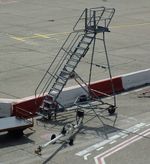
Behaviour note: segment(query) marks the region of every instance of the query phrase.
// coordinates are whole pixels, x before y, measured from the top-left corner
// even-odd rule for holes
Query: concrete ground
[[[69,33],[80,15],[84,9],[99,6],[114,7],[116,11],[110,27],[111,33],[106,34],[106,42],[113,76],[149,68],[150,54],[149,56],[150,46],[150,20],[150,0],[144,0],[143,1],[137,0],[132,1],[126,0],[121,2],[118,0],[102,0],[84,1],[78,0],[74,1],[58,0],[53,1],[51,0],[0,0],[0,92],[0,98],[21,98],[33,95],[38,83]],[[110,124],[105,130],[108,134],[110,141],[105,138],[102,126],[96,118],[88,121],[92,116],[86,116],[84,127],[76,136],[74,146],[63,145],[59,143],[50,146],[43,150],[43,156],[38,156],[33,153],[38,145],[46,142],[52,133],[59,133],[63,124],[74,120],[74,113],[66,113],[61,117],[59,122],[51,122],[43,123],[36,120],[33,130],[27,129],[23,138],[19,140],[10,138],[5,134],[0,134],[0,163],[4,164],[25,163],[49,163],[56,164],[60,163],[64,164],[71,163],[85,163],[89,164],[93,163],[100,164],[109,163],[114,164],[125,163],[134,164],[149,163],[150,160],[149,155],[149,127],[150,123],[149,102],[149,96],[143,97],[140,93],[146,92],[149,87],[138,90],[122,95],[117,95],[118,114],[118,118],[114,128],[111,122],[105,122]],[[95,65],[107,66],[103,47],[101,42],[97,41],[94,61],[92,81],[99,80],[108,77],[108,69],[104,69]],[[77,71],[86,81],[89,67],[90,50],[87,55],[80,63]],[[71,80],[68,85],[72,85],[77,84]]]

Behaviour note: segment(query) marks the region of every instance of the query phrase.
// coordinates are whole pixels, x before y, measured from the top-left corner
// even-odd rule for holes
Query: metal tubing
[[[42,147],[40,148],[44,148],[51,144],[53,144],[54,143],[65,135],[61,134],[52,140],[40,146]]]
[[[89,80],[89,86],[91,82],[92,71],[93,61],[94,57],[94,53],[96,40],[95,36],[97,35],[94,35],[94,39],[93,44],[92,54],[91,58],[90,67]]]
[[[112,78],[112,74],[111,73],[109,60],[106,46],[105,39],[105,34],[103,31],[103,43],[106,56],[107,63],[108,67],[109,73],[111,84],[113,94],[114,98],[114,106],[116,106],[116,100],[115,91]]]

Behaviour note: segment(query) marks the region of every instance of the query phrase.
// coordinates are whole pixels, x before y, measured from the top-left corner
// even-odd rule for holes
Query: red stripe
[[[17,117],[18,113],[17,112],[18,108],[22,108],[22,109],[30,112],[34,114],[36,113],[43,100],[44,97],[40,97],[36,98],[30,98],[21,102],[17,103],[13,105],[13,115],[16,115]],[[103,92],[99,93],[95,92],[97,96],[102,96],[104,95],[102,93],[103,93],[107,94],[111,94],[110,95],[113,93],[112,88],[111,80],[109,79],[108,79],[101,81],[92,83],[90,86],[90,88],[100,92]],[[120,92],[124,90],[123,88],[122,81],[121,77],[116,77],[112,79],[112,82],[114,87],[115,93],[116,93]]]
[[[20,114],[16,111],[20,110],[17,108],[20,108],[24,110],[32,113],[35,114],[39,108],[39,106],[40,106],[42,102],[44,97],[37,97],[39,98],[34,98],[30,99],[17,103],[13,105],[13,115],[17,116]]]
[[[96,96],[103,96],[103,94],[102,93],[103,93],[108,94],[112,95],[111,94],[113,93],[112,86],[112,85],[113,84],[115,92],[116,93],[118,93],[124,90],[123,88],[122,81],[121,77],[116,77],[112,79],[112,81],[110,79],[106,79],[106,80],[93,83],[90,85],[90,88],[97,91],[101,92],[103,92],[101,93],[94,92],[98,95]],[[113,83],[111,85],[111,81]]]

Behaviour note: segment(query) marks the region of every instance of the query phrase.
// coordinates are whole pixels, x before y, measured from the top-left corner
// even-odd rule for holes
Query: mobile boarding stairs
[[[75,70],[81,60],[87,53],[92,44],[92,52],[90,69],[88,86],[91,82],[92,66],[96,38],[97,34],[102,35],[102,39],[98,39],[103,41],[104,47],[104,51],[106,55],[106,59],[107,61],[110,78],[111,80],[111,74],[109,62],[106,49],[105,40],[105,32],[110,32],[108,27],[111,21],[115,11],[115,9],[111,8],[100,7],[96,8],[85,9],[79,18],[77,22],[73,28],[73,32],[70,33],[62,46],[52,62],[41,80],[35,91],[35,96],[44,96],[44,99],[40,108],[38,114],[46,118],[51,119],[51,116],[55,115],[55,119],[57,113],[60,109],[64,108],[62,104],[58,102],[58,98],[64,87],[70,78],[75,78]],[[99,105],[95,105],[93,106],[90,100],[98,100],[99,104],[106,105],[105,109],[111,114],[115,112],[116,106],[115,94],[114,97],[114,104],[104,103],[101,99],[96,96],[97,91],[94,91],[87,87],[86,91],[88,94],[88,99],[89,105],[85,107],[93,110],[97,107],[100,111]],[[81,108],[82,106],[77,104],[75,105]],[[114,88],[112,83],[112,89],[114,93]],[[102,107],[102,111],[104,110]]]

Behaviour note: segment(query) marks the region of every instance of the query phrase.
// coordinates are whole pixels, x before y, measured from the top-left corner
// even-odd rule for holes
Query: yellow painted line
[[[24,42],[26,40],[24,38],[20,37],[11,36],[10,38],[20,41]]]
[[[48,35],[49,34],[33,34],[36,36],[40,38],[47,38],[45,39],[50,38]]]
[[[59,32],[61,33],[57,33],[45,34],[35,34],[33,35],[28,37],[24,37],[24,39],[28,39],[41,38],[39,37],[43,38],[47,38],[47,39],[54,36],[61,35],[66,35],[70,33],[71,32]]]
[[[58,33],[47,34],[48,36],[52,36],[63,35],[67,35],[71,33],[69,32],[62,32]]]
[[[59,32],[61,33],[57,33],[45,34],[36,34],[29,36],[24,37],[12,36],[10,37],[12,38],[19,41],[24,41],[28,39],[42,38],[48,39],[51,38],[53,39],[58,41],[58,39],[54,38],[51,37],[53,37],[59,35],[57,36],[62,35],[67,35],[71,32]]]
[[[53,40],[53,39],[57,41],[59,40],[55,37],[58,36],[63,35],[67,35],[71,32],[59,32],[57,33],[43,34],[36,34],[29,36],[24,37],[12,36],[10,37],[12,38],[19,41],[23,41],[23,42],[27,40],[28,39],[33,39],[40,38],[49,39]],[[129,24],[125,24],[112,26],[109,28],[115,28],[113,29],[118,28],[127,28],[132,27],[143,26],[150,25],[150,22],[144,22],[146,23],[141,23]]]

